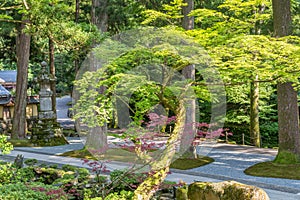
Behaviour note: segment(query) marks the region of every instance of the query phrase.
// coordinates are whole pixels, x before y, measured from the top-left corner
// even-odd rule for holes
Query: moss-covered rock
[[[188,191],[186,186],[178,188],[177,187],[176,194],[176,199],[179,200],[188,200],[187,191]]]
[[[215,183],[205,182],[196,182],[189,185],[187,191],[182,188],[178,189],[176,193],[176,198],[184,200],[186,199],[193,200],[270,200],[266,192],[258,187],[247,185],[233,181],[226,181],[224,182]]]
[[[60,126],[60,124],[55,120],[57,119],[42,119],[44,120],[39,120],[37,124],[36,122],[32,128],[31,143],[35,145],[36,146],[55,146],[68,144],[67,140],[63,134],[63,130]]]
[[[60,169],[50,168],[36,167],[35,169],[34,167],[35,174],[36,174],[38,178],[37,179],[41,182],[45,183],[46,184],[51,184],[57,179],[61,178],[66,174],[74,174],[74,172],[65,172],[65,171]]]

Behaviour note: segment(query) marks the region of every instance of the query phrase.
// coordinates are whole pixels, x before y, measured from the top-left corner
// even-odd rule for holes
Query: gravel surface
[[[67,103],[70,103],[72,100],[73,99],[69,96],[64,96],[56,99],[57,116],[57,120],[61,125],[63,127],[67,129],[74,129],[74,120],[68,117],[67,112],[68,114],[68,110],[71,106]]]
[[[208,155],[216,161],[206,166],[189,170],[187,172],[197,174],[198,173],[211,175],[215,178],[223,180],[235,179],[235,180],[246,183],[257,183],[256,185],[264,186],[270,189],[277,189],[281,191],[296,193],[300,193],[300,180],[296,180],[273,178],[257,177],[246,175],[243,171],[249,167],[255,164],[260,162],[264,162],[274,160],[277,151],[272,151],[268,150],[264,151],[264,149],[259,149],[251,147],[246,147],[235,145],[230,145],[218,144],[213,147]],[[238,147],[241,149],[239,150],[233,147]],[[232,150],[229,149],[232,148]]]

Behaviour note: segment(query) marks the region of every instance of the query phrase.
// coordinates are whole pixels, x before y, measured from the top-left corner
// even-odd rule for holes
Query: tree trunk
[[[80,7],[80,0],[76,0],[75,15],[75,23],[78,23],[79,21]]]
[[[105,122],[105,124],[101,126],[99,125],[94,126],[96,127],[89,128],[85,147],[88,148],[96,150],[97,149],[101,151],[101,153],[105,153],[107,149],[108,145],[107,136],[107,125]],[[91,52],[90,55],[89,60],[90,62],[89,71],[93,72],[97,71],[97,58],[95,58],[94,52]],[[100,93],[98,94],[104,93],[105,88],[104,87],[96,88],[93,86],[90,88],[93,90],[98,90],[96,91]],[[93,115],[97,115],[96,111]],[[96,99],[93,100],[96,101]]]
[[[49,59],[50,73],[53,77],[54,79],[55,77],[55,69],[54,58],[54,54],[55,48],[53,40],[49,37]],[[54,82],[51,82],[51,90],[53,93],[51,98],[52,102],[52,109],[56,117],[56,81],[52,81]]]
[[[291,15],[290,0],[272,0],[273,13],[273,17],[274,23],[273,21],[274,31],[274,36],[277,37],[281,37],[289,35],[292,33],[292,20]]]
[[[17,76],[16,95],[14,111],[13,123],[12,132],[12,138],[25,138],[26,134],[26,116],[27,96],[27,92],[28,72],[28,68],[30,52],[30,46],[31,36],[23,32],[26,27],[26,23],[30,22],[27,20],[23,20],[24,23],[21,23],[20,28],[19,26],[18,34],[16,38],[16,44],[17,66]]]
[[[80,8],[80,0],[76,0],[76,4],[75,15],[75,23],[78,23],[79,22]],[[77,55],[74,61],[75,74],[78,72],[79,68],[79,59]],[[71,97],[72,95],[72,90],[71,92]],[[76,50],[74,51],[76,52]],[[74,53],[76,54],[78,53]]]
[[[261,147],[261,137],[260,133],[259,114],[259,85],[258,81],[259,79],[257,74],[254,81],[250,83],[250,132],[251,144],[257,147]],[[260,35],[261,31],[261,26],[263,22],[261,19],[260,21],[256,23],[252,32],[256,35]],[[264,4],[260,4],[262,5],[259,5],[258,14],[263,14],[266,6]],[[256,10],[252,11],[256,13]]]
[[[257,147],[261,147],[261,140],[259,124],[259,90],[258,75],[256,75],[255,81],[251,82],[250,89],[250,134],[252,146],[253,145]]]
[[[297,97],[297,93],[290,82],[285,83],[278,83],[277,86],[278,110],[279,144],[279,151],[275,160],[275,162],[282,163],[295,163],[300,162],[300,150],[299,115]],[[281,37],[286,36],[291,34],[292,30],[292,22],[291,15],[290,0],[272,0],[273,6],[274,32],[274,37]]]
[[[94,25],[96,25],[101,32],[106,32],[107,30],[107,22],[108,18],[106,10],[107,4],[107,0],[92,0],[91,16],[91,20]],[[106,130],[107,130],[107,124],[102,125],[104,126],[97,126],[92,128],[91,127],[87,136],[86,147],[89,148],[90,144],[91,144],[95,143],[98,147],[100,149],[105,151],[101,153],[103,153],[107,150],[104,148],[108,146]],[[96,59],[93,51],[92,53],[91,51],[89,61],[90,59],[90,67],[89,71],[97,71],[97,57]],[[99,93],[104,92],[104,88],[100,88],[100,89]],[[98,138],[96,144],[95,142],[96,138]],[[93,146],[93,150],[97,147]],[[96,45],[95,43],[94,46]]]
[[[108,0],[92,0],[91,18],[92,23],[97,26],[100,31],[103,32],[107,32],[108,26],[108,19],[107,8]]]
[[[291,163],[300,162],[300,145],[299,122],[299,114],[297,100],[297,93],[294,89],[291,83],[278,83],[277,86],[278,110],[279,144],[279,151],[277,156],[275,160],[276,162],[285,163],[283,162]]]
[[[194,1],[192,0],[184,0],[184,3],[187,3],[187,6],[182,7],[182,11],[184,18],[183,16],[182,27],[186,30],[190,30],[194,29],[194,17],[191,17],[187,15],[194,9]]]
[[[166,143],[166,147],[160,155],[154,160],[151,158],[149,161],[143,154],[139,154],[139,149],[137,148],[135,149],[138,156],[145,161],[150,164],[150,170],[151,174],[142,182],[134,192],[133,200],[149,200],[154,194],[165,179],[169,172],[169,167],[174,158],[176,151],[177,143],[181,140],[185,124],[184,125],[185,120],[187,103],[181,96],[178,107],[176,111],[176,121],[174,129],[171,134]]]
[[[196,103],[195,99],[190,99],[187,104],[188,105],[186,109],[185,123],[186,125],[185,132],[186,132],[190,133],[185,135],[185,136],[189,136],[189,138],[185,138],[185,141],[189,142],[192,141],[195,135],[195,125],[194,127],[196,120]],[[192,0],[186,0],[183,2],[188,4],[182,8],[183,17],[182,26],[185,30],[190,30],[194,29],[194,17],[189,17],[188,15],[194,8],[194,1]],[[185,78],[191,80],[195,80],[195,66],[193,65],[189,65],[183,69],[182,73]],[[193,153],[193,149],[192,144],[185,144],[187,143],[182,141],[180,149],[186,149],[186,145],[190,145],[189,151]]]

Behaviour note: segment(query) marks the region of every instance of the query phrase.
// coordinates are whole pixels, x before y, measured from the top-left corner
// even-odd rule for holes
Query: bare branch
[[[26,22],[18,20],[8,19],[1,19],[0,17],[0,22],[6,22],[17,23],[26,24]]]
[[[28,10],[30,9],[26,1],[27,0],[23,0],[23,3],[27,11]]]
[[[0,7],[0,10],[8,10],[15,9],[20,7],[20,5],[16,6],[4,7]]]

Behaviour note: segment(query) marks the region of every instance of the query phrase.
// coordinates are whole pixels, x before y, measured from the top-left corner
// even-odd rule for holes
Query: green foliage
[[[273,81],[278,80],[282,81],[287,80],[292,81],[296,80],[298,76],[295,72],[299,66],[299,58],[296,58],[299,53],[299,45],[291,44],[286,38],[284,42],[282,39],[278,40],[264,36],[248,35],[235,38],[227,41],[226,45],[214,48],[210,53],[215,59],[221,73],[224,76],[225,82],[230,81],[230,83],[239,82],[244,82],[252,80],[256,74],[259,76],[260,80],[269,81]]]
[[[174,25],[178,24],[179,20],[177,20],[183,17],[183,16],[181,12],[183,6],[187,6],[187,4],[182,0],[174,0],[169,3],[171,4],[163,4],[162,6],[163,10],[162,12],[154,10],[147,10],[142,13],[144,14],[146,19],[142,22],[142,24],[147,25],[163,26],[166,25]]]
[[[130,41],[124,41],[124,43],[120,43],[110,40],[104,42],[100,49],[95,49],[96,58],[102,67],[95,72],[87,72],[81,76],[81,79],[75,82],[75,85],[80,97],[74,108],[76,114],[75,118],[81,118],[82,122],[91,127],[105,123],[113,123],[114,117],[114,108],[118,101],[128,102],[128,108],[132,115],[132,119],[138,123],[153,106],[159,103],[171,111],[176,112],[177,103],[176,96],[182,92],[182,82],[178,81],[178,77],[175,73],[175,80],[168,80],[168,74],[170,70],[179,71],[188,65],[189,50],[196,54],[199,50],[193,52],[193,46],[185,46],[181,48],[175,48],[181,45],[179,38],[186,39],[179,31],[161,29],[162,36],[155,35],[156,31],[150,34],[151,28],[143,38],[145,30],[141,30],[141,42],[130,44]],[[153,48],[139,47],[149,43],[151,40]],[[136,44],[137,48],[129,46],[126,51],[125,44],[131,45]],[[163,41],[157,42],[157,37],[161,37]],[[99,88],[106,88],[100,93]],[[106,45],[110,46],[106,51]],[[164,70],[166,75],[162,76]],[[173,46],[172,42],[176,43]]]
[[[71,171],[75,172],[77,169],[77,167],[67,164],[62,166],[62,170],[67,171]]]
[[[235,141],[239,144],[242,144],[242,134],[244,134],[245,140],[245,144],[251,144],[249,134],[250,112],[249,90],[250,86],[249,84],[244,84],[242,85],[231,85],[226,87],[227,101],[227,110],[225,123],[225,127],[227,127],[235,134],[230,138]],[[277,102],[276,96],[274,92],[275,88],[273,84],[267,83],[261,83],[259,88],[260,92],[259,107],[260,129],[262,140],[262,147],[274,147],[278,146],[278,134],[277,113],[276,108]],[[210,111],[202,111],[206,113]],[[207,118],[208,122],[211,119]]]
[[[35,180],[35,175],[36,175],[33,167],[24,167],[26,168],[21,168],[16,170],[13,168],[10,170],[14,171],[14,176],[12,180],[11,178],[11,182],[13,183],[24,182],[22,183],[33,182],[31,181]]]
[[[137,1],[133,0],[111,0],[107,6],[107,10],[106,10],[109,16],[108,21],[108,31],[111,33],[116,33],[137,27],[141,22],[142,11],[145,9],[143,4],[144,2]]]
[[[221,12],[214,10],[202,8],[203,9],[197,9],[192,11],[189,15],[192,16],[196,16],[195,22],[201,24],[201,28],[204,29],[206,29],[213,26],[215,23],[222,22],[226,21],[229,17],[225,15]]]
[[[121,190],[123,191],[111,193],[107,196],[106,195],[105,200],[128,200],[133,199],[134,193],[131,191]]]
[[[7,136],[5,135],[0,135],[0,149],[2,154],[8,154],[12,151],[10,150],[13,150],[13,145],[9,142],[7,140]]]
[[[13,177],[12,165],[10,163],[8,164],[1,164],[0,167],[0,182],[1,186],[3,183],[3,185],[11,182],[11,180]]]
[[[36,165],[38,161],[36,160],[38,159],[28,159],[23,162],[28,166],[32,166]]]
[[[55,199],[66,200],[69,198],[68,197],[64,191],[56,187],[42,184],[40,183],[34,183],[28,184],[20,183],[17,183],[13,184],[8,184],[1,187],[0,188],[0,199],[13,200],[17,199],[20,200],[46,200]]]
[[[80,1],[80,8],[85,11],[81,13],[79,23],[74,23],[75,2],[67,1],[31,0],[27,0],[27,9],[22,1],[6,1],[5,4],[0,5],[0,21],[1,25],[0,48],[1,55],[5,55],[0,60],[0,68],[11,69],[16,69],[15,42],[17,23],[25,13],[29,21],[26,32],[30,33],[32,37],[31,44],[31,56],[29,70],[29,87],[36,90],[35,85],[37,84],[30,75],[36,76],[39,72],[39,63],[43,60],[48,60],[48,55],[49,49],[48,43],[50,38],[54,42],[55,50],[55,56],[59,59],[55,59],[56,73],[58,80],[57,92],[70,92],[72,89],[72,83],[75,78],[76,69],[74,67],[74,60],[81,62],[93,44],[102,38],[97,28],[89,23],[88,17],[86,16],[89,11],[85,10],[90,3],[84,1]]]
[[[138,173],[133,173],[127,170],[114,170],[114,171],[110,173],[110,179],[113,184],[114,182],[114,191],[121,191],[125,190],[128,191],[132,191],[137,188],[140,183],[145,179],[147,175],[146,174]]]

